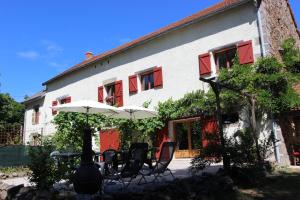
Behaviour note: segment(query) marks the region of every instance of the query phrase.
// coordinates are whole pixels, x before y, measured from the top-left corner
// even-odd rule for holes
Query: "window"
[[[153,71],[149,72],[148,72],[141,75],[141,80],[142,90],[149,90],[154,88],[154,75]]]
[[[110,84],[105,86],[107,94],[107,98],[106,96],[105,100],[107,104],[112,106],[115,105],[116,101],[115,100],[115,84]]]
[[[33,109],[32,118],[32,124],[34,125],[39,124],[39,117],[40,113],[39,110],[39,106],[35,106]]]
[[[66,103],[66,98],[60,100],[60,104],[66,104],[67,102]]]
[[[295,119],[292,121],[294,121],[295,129],[295,135],[296,137],[300,137],[300,117],[298,116],[293,118]]]
[[[214,54],[216,66],[219,68],[217,69],[226,68],[230,68],[233,64],[234,59],[236,55],[237,51],[236,47],[232,47],[230,48],[224,49],[220,51],[215,52],[215,54]]]
[[[64,98],[60,100],[60,104],[66,104],[71,102],[71,97],[67,97],[65,98]]]

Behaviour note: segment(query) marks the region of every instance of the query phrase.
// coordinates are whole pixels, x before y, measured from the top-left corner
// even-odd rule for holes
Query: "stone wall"
[[[265,50],[267,55],[271,55],[275,56],[281,60],[279,49],[280,51],[280,46],[285,39],[291,37],[295,39],[300,48],[300,37],[298,31],[297,25],[290,6],[288,0],[262,0],[259,9],[261,16],[261,22],[263,34],[263,38]]]

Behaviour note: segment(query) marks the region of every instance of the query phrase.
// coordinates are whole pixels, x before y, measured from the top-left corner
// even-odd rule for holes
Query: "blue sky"
[[[91,51],[96,54],[110,49],[155,30],[194,13],[220,0],[213,0],[204,1],[196,0],[153,0],[149,1],[133,0],[112,0],[108,1],[92,0],[63,1],[61,0],[0,0],[0,64],[0,92],[8,92],[18,101],[23,100],[24,95],[31,95],[43,89],[42,83],[52,77],[84,59],[84,52]],[[299,0],[291,0],[291,3],[299,25],[300,23],[300,11]]]

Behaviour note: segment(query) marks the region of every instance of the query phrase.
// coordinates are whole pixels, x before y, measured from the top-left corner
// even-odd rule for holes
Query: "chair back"
[[[172,160],[175,149],[176,143],[174,142],[164,142],[161,149],[160,154],[158,161],[156,170],[163,171],[167,168],[169,164]]]
[[[112,164],[115,160],[117,157],[117,151],[113,149],[109,149],[107,150],[106,150],[102,153],[103,157],[103,161],[108,164]]]
[[[140,159],[141,159],[145,161],[147,158],[148,147],[148,143],[135,143],[131,144],[129,151],[129,159],[135,159],[133,160]],[[141,152],[143,156],[143,157],[140,156]]]
[[[133,177],[137,176],[142,168],[146,158],[147,158],[147,152],[148,148],[146,148],[145,149],[145,145],[137,145],[136,148],[132,148],[130,152],[130,157],[126,162],[121,174],[122,177]],[[146,146],[148,147],[148,145]]]
[[[113,149],[107,149],[109,150],[105,150],[102,154],[104,163],[104,166],[105,174],[109,174],[118,169],[118,168],[117,151]]]

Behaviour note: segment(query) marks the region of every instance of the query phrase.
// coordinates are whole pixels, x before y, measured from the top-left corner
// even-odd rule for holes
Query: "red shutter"
[[[35,111],[33,109],[32,116],[32,125],[35,125]]]
[[[58,104],[58,102],[56,101],[52,101],[52,106],[57,106]],[[52,109],[52,115],[56,115],[57,113],[58,112]]]
[[[250,64],[254,63],[253,49],[252,45],[252,41],[245,41],[247,42],[242,42],[238,44],[238,53],[240,64]]]
[[[115,102],[118,107],[123,106],[123,92],[122,81],[116,81],[115,84]]]
[[[199,54],[198,60],[199,58],[199,68],[200,76],[209,75],[211,74],[211,67],[210,54],[208,53],[200,55]]]
[[[133,76],[129,76],[129,93],[132,94],[137,93],[138,89],[137,84],[137,75],[131,75]]]
[[[35,124],[39,124],[40,112],[36,112],[35,120]]]
[[[163,78],[162,71],[162,67],[156,67],[158,68],[154,68],[153,72],[154,82],[154,88],[161,87],[163,86]]]
[[[103,103],[103,86],[99,86],[101,87],[98,87],[98,102]]]
[[[65,103],[71,103],[71,97],[70,96],[68,97],[65,98]]]

